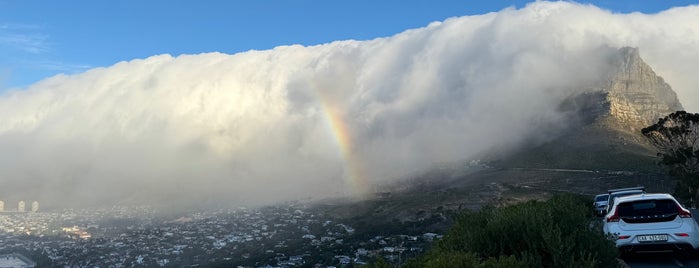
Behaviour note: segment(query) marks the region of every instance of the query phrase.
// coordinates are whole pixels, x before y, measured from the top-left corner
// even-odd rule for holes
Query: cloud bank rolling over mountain
[[[59,202],[111,203],[126,200],[202,200],[222,197],[235,203],[255,204],[309,197],[355,195],[370,191],[375,182],[389,182],[438,165],[468,159],[495,147],[507,149],[533,136],[541,136],[541,127],[566,125],[563,117],[555,110],[560,100],[605,75],[612,49],[625,46],[639,47],[643,58],[674,88],[687,111],[699,111],[699,41],[699,6],[672,9],[658,14],[614,14],[593,6],[559,2],[535,2],[519,10],[511,9],[482,15],[453,18],[392,36],[368,41],[341,41],[309,47],[285,46],[266,51],[252,51],[231,55],[215,53],[177,56],[162,55],[128,61],[70,76],[60,75],[0,96],[0,195]]]

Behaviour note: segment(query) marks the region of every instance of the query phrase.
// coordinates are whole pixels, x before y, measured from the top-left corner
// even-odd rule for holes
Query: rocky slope
[[[622,127],[638,130],[656,122],[658,118],[663,117],[672,112],[683,109],[676,94],[666,82],[652,70],[653,69],[640,58],[638,48],[621,48],[618,56],[615,60],[616,71],[611,75],[606,88],[607,96],[610,105],[608,115]]]
[[[640,56],[638,48],[623,47],[610,58],[611,70],[606,77],[562,102],[560,109],[570,115],[571,126],[557,138],[549,142],[526,148],[506,158],[501,163],[507,167],[534,167],[606,170],[633,170],[648,171],[659,170],[655,164],[655,151],[640,134],[640,130],[672,112],[683,109],[674,91]]]

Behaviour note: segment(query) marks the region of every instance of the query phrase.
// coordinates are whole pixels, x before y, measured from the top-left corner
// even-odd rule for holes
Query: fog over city
[[[588,5],[560,2],[535,2],[521,9],[509,9],[481,15],[452,18],[383,38],[363,41],[345,40],[308,47],[293,45],[229,55],[215,52],[192,55],[156,55],[143,59],[126,59],[109,67],[92,69],[80,74],[52,76],[26,88],[9,90],[0,96],[0,195],[8,204],[21,200],[38,200],[45,206],[139,202],[174,204],[225,200],[237,205],[266,204],[293,199],[338,196],[359,197],[374,190],[374,185],[393,182],[442,164],[469,160],[492,149],[514,148],[525,140],[544,140],[556,131],[541,132],[542,127],[565,126],[565,117],[557,111],[558,102],[607,74],[610,53],[623,46],[639,47],[642,58],[673,87],[686,110],[699,112],[699,6],[675,8],[656,14],[616,14]]]

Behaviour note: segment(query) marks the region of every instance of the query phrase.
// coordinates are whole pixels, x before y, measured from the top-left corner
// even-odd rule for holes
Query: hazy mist
[[[605,75],[611,49],[626,46],[639,47],[642,58],[673,87],[686,110],[699,112],[699,6],[676,8],[657,14],[614,14],[593,6],[559,2],[535,2],[520,10],[510,9],[484,15],[453,18],[389,37],[365,41],[341,41],[309,47],[286,46],[264,51],[251,51],[232,55],[217,53],[178,56],[162,55],[128,61],[74,75],[51,77],[26,88],[5,92],[0,99],[0,199],[12,202],[21,198],[52,204],[106,204],[129,202],[183,203],[225,199],[235,204],[257,204],[310,197],[355,196],[372,189],[372,184],[389,182],[441,164],[466,160],[495,147],[505,148],[540,134],[537,127],[566,124],[555,110],[560,100]]]

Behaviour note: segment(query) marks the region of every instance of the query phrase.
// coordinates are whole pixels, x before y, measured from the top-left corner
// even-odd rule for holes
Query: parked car
[[[655,251],[671,251],[694,252],[699,248],[699,228],[690,211],[686,209],[670,194],[639,194],[615,198],[616,202],[612,206],[610,212],[605,218],[603,228],[604,232],[611,235],[622,254],[632,252]]]
[[[614,189],[608,190],[608,194],[609,194],[606,206],[602,212],[604,214],[608,214],[610,210],[610,209],[614,203],[615,198],[624,196],[640,194],[645,193],[645,187],[642,186],[640,187],[622,188],[618,189]]]
[[[593,206],[597,215],[600,216],[604,215],[605,213],[608,200],[609,194],[599,194],[594,197]]]

